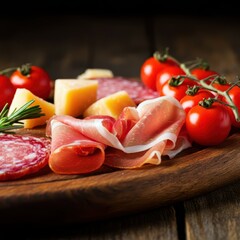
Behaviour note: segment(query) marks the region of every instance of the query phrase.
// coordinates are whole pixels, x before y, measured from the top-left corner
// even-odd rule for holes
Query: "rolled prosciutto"
[[[72,127],[54,119],[51,123],[51,136],[52,140],[51,149],[51,153],[49,159],[49,166],[55,173],[62,174],[78,174],[91,172],[96,170],[100,168],[104,162],[105,158],[105,145],[99,142],[97,142],[86,137],[78,131],[75,131]]]
[[[167,155],[172,158],[181,151],[191,145],[187,137],[183,134],[181,130],[185,120],[185,112],[179,102],[172,97],[164,96],[141,102],[137,107],[126,107],[117,120],[107,116],[94,116],[83,119],[79,119],[69,116],[55,116],[50,119],[47,125],[46,134],[52,138],[52,149],[49,162],[50,166],[54,172],[67,174],[78,173],[86,173],[98,169],[103,164],[116,168],[129,169],[140,167],[147,163],[157,165],[161,163],[161,155]]]

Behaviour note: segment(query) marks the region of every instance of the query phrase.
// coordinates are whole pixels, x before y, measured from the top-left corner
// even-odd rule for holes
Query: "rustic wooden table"
[[[198,57],[206,59],[210,64],[212,68],[233,80],[240,74],[240,23],[238,17],[204,16],[180,15],[126,16],[76,15],[32,16],[27,18],[3,16],[0,20],[0,68],[3,69],[8,67],[17,66],[27,62],[42,66],[49,72],[53,79],[62,78],[74,78],[88,68],[107,68],[112,70],[114,74],[129,77],[139,77],[139,69],[144,60],[156,50],[161,50],[169,46],[170,53],[181,61],[188,61]],[[74,223],[70,225],[35,225],[21,225],[21,219],[18,219],[19,224],[3,226],[1,236],[7,239],[14,233],[21,235],[25,239],[156,239],[173,240],[230,239],[228,240],[240,239],[240,182],[236,181],[221,188],[199,196],[165,206],[109,219],[83,223]]]

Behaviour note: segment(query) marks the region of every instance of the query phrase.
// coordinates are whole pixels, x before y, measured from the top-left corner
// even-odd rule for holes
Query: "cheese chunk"
[[[99,78],[104,77],[109,78],[114,76],[111,70],[107,69],[102,69],[98,68],[94,69],[95,68],[91,69],[86,69],[84,73],[83,73],[78,76],[78,79],[86,79]]]
[[[106,115],[111,116],[117,119],[125,107],[129,106],[134,107],[136,106],[135,102],[134,102],[126,91],[119,91],[113,94],[112,94],[100,99],[91,105],[84,111],[83,116],[83,117],[87,117],[93,115]]]
[[[80,79],[56,79],[55,82],[55,90],[54,97],[55,111],[56,115],[69,115],[75,117],[82,115],[85,110],[94,102],[96,101],[97,97],[97,92],[98,84],[97,80],[92,80],[92,81]]]
[[[24,128],[33,128],[37,126],[44,125],[45,125],[47,120],[55,114],[55,108],[54,104],[47,101],[35,95],[30,91],[28,89],[22,88],[18,88],[15,93],[14,97],[10,106],[8,115],[10,115],[14,110],[19,108],[21,107],[28,102],[32,100],[34,100],[34,102],[29,106],[31,107],[32,106],[39,105],[42,111],[45,115],[38,118],[22,120]]]

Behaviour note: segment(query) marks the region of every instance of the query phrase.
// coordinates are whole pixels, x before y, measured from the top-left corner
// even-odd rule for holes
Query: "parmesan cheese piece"
[[[83,113],[83,117],[87,117],[93,115],[106,115],[111,116],[117,119],[125,107],[129,106],[134,107],[136,106],[135,102],[134,102],[126,91],[119,91],[117,92],[109,95],[105,97],[98,100],[87,108]]]
[[[14,97],[10,106],[8,115],[10,115],[17,107],[17,109],[21,107],[28,102],[32,100],[34,100],[34,101],[30,107],[32,106],[39,105],[42,111],[45,115],[38,118],[22,120],[24,128],[33,128],[37,126],[44,125],[45,125],[47,120],[55,114],[55,108],[54,104],[47,101],[35,95],[30,91],[28,89],[22,88],[17,88]]]
[[[69,115],[75,117],[80,116],[91,104],[97,100],[97,92],[98,84],[97,80],[92,80],[92,81],[80,79],[56,79],[55,82],[55,88],[54,97],[55,111],[56,115]]]
[[[76,78],[81,79],[86,79],[99,78],[104,77],[109,78],[114,76],[111,70],[107,69],[102,69],[98,68],[94,69],[95,68],[91,69],[86,69],[84,73],[81,74]]]

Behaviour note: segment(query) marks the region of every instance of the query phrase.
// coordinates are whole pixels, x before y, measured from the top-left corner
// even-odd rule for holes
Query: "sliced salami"
[[[36,137],[27,135],[7,134],[2,133],[0,136],[0,181],[2,181],[18,179],[26,175],[34,173],[38,171],[42,168],[47,165],[50,153],[50,141],[48,138],[40,137]]]
[[[112,94],[118,91],[125,90],[135,102],[137,104],[138,104],[143,101],[146,100],[154,98],[159,97],[159,96],[158,92],[154,91],[151,89],[147,88],[144,84],[139,81],[135,79],[129,79],[121,77],[115,77],[111,78],[97,78],[99,85],[98,90],[98,94],[97,98],[99,99],[111,94]]]

